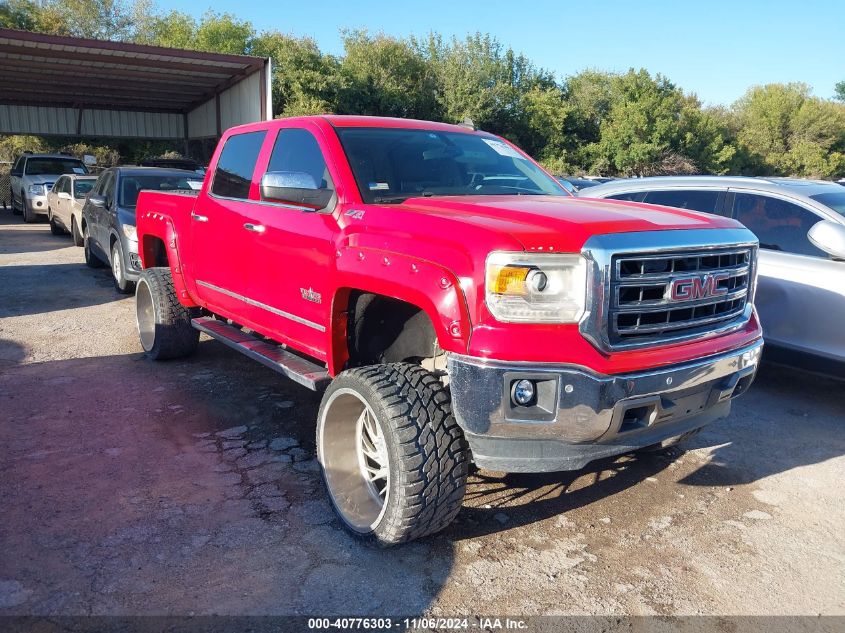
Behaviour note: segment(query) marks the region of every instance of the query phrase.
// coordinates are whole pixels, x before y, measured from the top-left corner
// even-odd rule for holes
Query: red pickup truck
[[[202,331],[312,389],[325,389],[317,420],[317,455],[334,508],[350,531],[392,544],[434,533],[449,524],[461,507],[470,462],[495,471],[531,472],[581,469],[589,461],[671,441],[729,413],[732,398],[749,389],[763,344],[753,305],[758,243],[750,232],[729,218],[629,202],[572,198],[549,174],[508,141],[488,133],[440,123],[372,117],[314,116],[264,122],[227,130],[217,148],[201,190],[194,195],[143,191],[137,203],[137,231],[143,271],[136,290],[137,319],[142,347],[155,360],[192,354]]]

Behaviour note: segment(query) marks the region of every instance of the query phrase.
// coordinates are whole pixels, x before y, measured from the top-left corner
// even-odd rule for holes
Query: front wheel
[[[48,219],[52,236],[53,235],[64,235],[65,231],[56,221],[51,211],[48,210]]]
[[[466,488],[469,449],[465,437],[452,415],[449,391],[433,374],[415,365],[398,363],[351,369],[340,374],[325,392],[320,408],[317,429],[318,456],[331,500],[337,514],[351,532],[387,545],[408,541],[435,533],[449,525],[459,512]]]
[[[170,269],[161,267],[147,269],[143,271],[136,285],[136,319],[141,344],[146,354],[154,360],[161,360],[188,356],[196,350],[199,339],[199,331],[191,326],[191,310],[180,303],[176,294]]]
[[[30,210],[26,202],[26,199],[22,196],[21,200],[22,206],[22,211],[23,219],[25,223],[33,223],[37,221],[37,217],[35,213]]]
[[[133,291],[135,287],[135,283],[126,279],[126,270],[121,246],[119,240],[116,240],[112,246],[111,255],[111,265],[114,283],[116,291],[122,294],[127,294]]]

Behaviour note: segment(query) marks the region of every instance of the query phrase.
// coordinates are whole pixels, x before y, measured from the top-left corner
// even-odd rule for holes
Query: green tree
[[[834,98],[840,101],[845,102],[845,80],[839,82],[835,85],[834,94]]]
[[[3,0],[0,3],[0,27],[33,31],[38,30],[39,24],[39,7],[31,0]]]
[[[253,54],[272,58],[273,79],[272,86],[274,116],[292,116],[333,112],[337,110],[337,96],[342,86],[342,80],[339,73],[337,60],[330,56],[323,55],[314,40],[309,38],[298,38],[273,31],[263,33],[253,40]]]
[[[189,49],[196,46],[196,38],[197,24],[192,16],[172,9],[169,13],[161,14],[149,12],[137,16],[138,28],[134,39],[136,43],[169,47]]]
[[[593,157],[593,170],[617,172],[626,175],[648,175],[666,173],[688,173],[697,171],[698,167],[689,157],[683,154],[682,141],[684,137],[682,118],[685,103],[683,93],[665,77],[658,75],[654,78],[645,70],[636,71],[632,69],[625,74],[612,77],[610,82],[609,106],[599,125],[600,139],[586,147],[588,154]]]
[[[192,47],[198,50],[232,54],[251,54],[253,41],[256,34],[253,25],[248,21],[238,20],[234,15],[227,13],[219,14],[209,10],[203,16],[198,25]]]
[[[434,33],[426,41],[418,45],[435,72],[437,87],[436,97],[443,119],[450,122],[460,122],[469,117],[481,128],[518,140],[523,112],[522,96],[534,87],[555,87],[552,75],[534,67],[526,57],[502,46],[493,36],[477,33],[462,40],[454,39],[447,43]]]
[[[821,178],[827,178],[842,175],[845,150],[845,106],[812,96],[807,84],[794,83],[790,84],[771,84],[752,88],[733,107],[739,122],[738,140],[760,163],[768,173]]]
[[[137,7],[121,0],[47,0],[39,5],[40,9],[37,13],[37,30],[54,34],[108,40],[130,40],[134,35],[137,15],[149,6],[144,0]]]
[[[438,116],[438,104],[436,98],[436,79],[431,66],[419,51],[410,42],[380,34],[374,36],[360,30],[344,32],[343,37],[345,54],[339,65],[341,83],[338,99],[338,112],[346,113],[431,119]]]

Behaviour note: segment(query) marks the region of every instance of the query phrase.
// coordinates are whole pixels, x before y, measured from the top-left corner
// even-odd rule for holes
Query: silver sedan
[[[97,180],[97,176],[71,174],[59,177],[47,195],[48,209],[48,217],[50,224],[51,232],[56,235],[67,233],[72,235],[77,246],[83,246],[83,239],[81,230],[82,210],[86,198]]]
[[[578,192],[579,197],[606,198],[662,205],[729,216],[739,220],[755,233],[760,242],[758,287],[755,301],[764,331],[765,340],[774,357],[821,371],[842,374],[845,357],[845,336],[842,331],[845,320],[845,190],[837,183],[799,179],[696,176],[692,177],[657,177],[615,181]]]

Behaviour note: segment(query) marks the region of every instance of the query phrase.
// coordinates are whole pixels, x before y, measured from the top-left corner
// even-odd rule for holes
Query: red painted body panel
[[[484,299],[484,264],[490,251],[579,252],[588,238],[598,234],[686,229],[731,228],[741,226],[730,219],[688,211],[627,202],[566,197],[486,196],[415,198],[398,205],[364,205],[333,126],[396,127],[475,133],[459,126],[401,119],[327,116],[294,118],[246,125],[227,131],[217,148],[198,198],[143,191],[138,202],[138,234],[143,243],[156,235],[169,244],[168,253],[184,304],[202,306],[324,361],[333,375],[342,370],[346,357],[345,303],[350,291],[356,289],[398,298],[421,307],[430,317],[443,350],[503,360],[575,364],[606,374],[629,372],[705,357],[745,345],[762,335],[756,317],[742,330],[725,335],[702,338],[689,343],[604,354],[582,337],[576,325],[501,324],[489,314]],[[259,201],[259,181],[266,168],[278,131],[289,126],[311,130],[324,154],[339,199],[333,214],[308,213]],[[253,178],[249,201],[222,200],[209,195],[208,189],[221,148],[229,136],[253,130],[268,130]],[[267,227],[260,236],[242,229],[247,221]],[[210,219],[206,224],[191,220],[193,211]],[[250,298],[252,304],[233,297],[232,293]],[[230,293],[208,289],[209,283]],[[149,267],[148,256],[142,254],[143,266]]]

